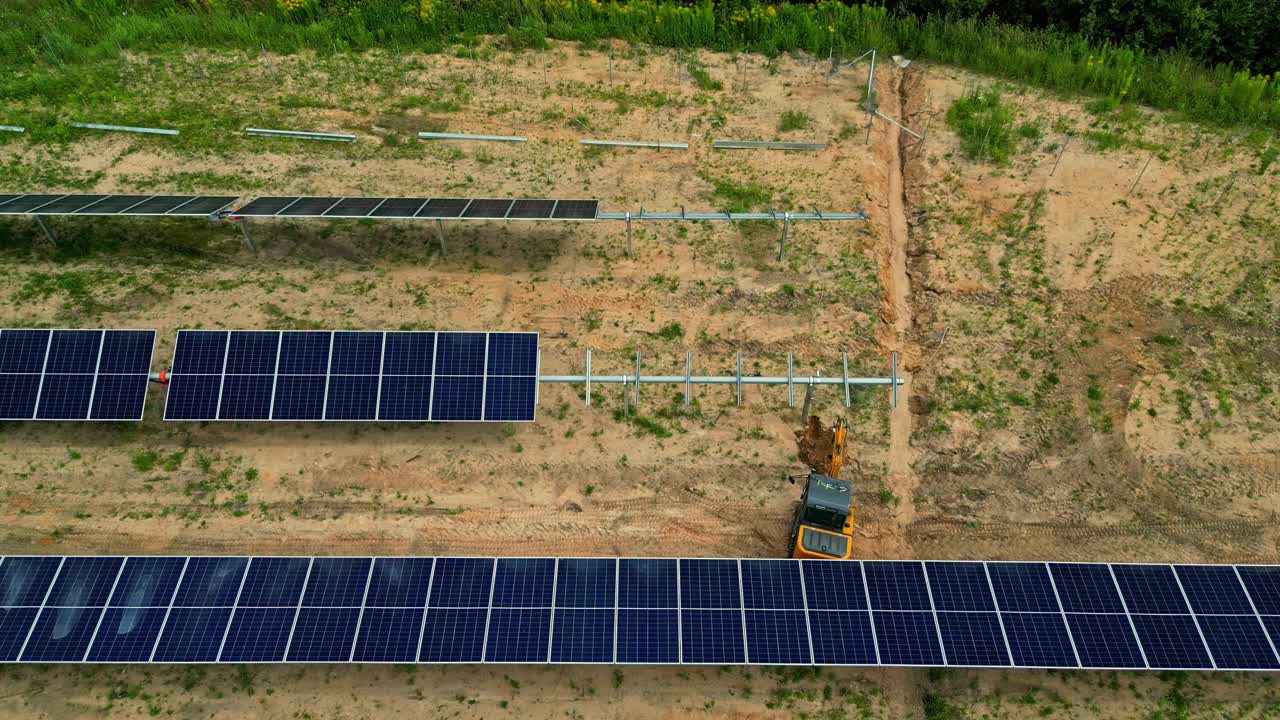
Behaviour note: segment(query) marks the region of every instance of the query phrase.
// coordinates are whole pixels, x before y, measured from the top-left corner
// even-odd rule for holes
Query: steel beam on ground
[[[245,134],[251,136],[272,137],[298,139],[343,142],[355,142],[356,136],[349,134],[284,130],[253,128],[245,128]]]
[[[0,131],[20,133],[25,133],[25,128],[20,126],[0,125]]]
[[[526,143],[528,138],[516,136],[490,135],[482,135],[455,133],[433,132],[418,132],[416,136],[420,139],[434,139],[476,141],[504,142],[515,143]]]
[[[712,145],[714,149],[770,149],[792,151],[818,151],[827,148],[827,143],[799,142],[770,141],[731,140],[725,139],[713,140]]]
[[[578,144],[590,146],[619,147],[663,149],[688,149],[688,143],[664,142],[640,141],[606,140],[594,139],[580,139]]]
[[[139,134],[147,134],[171,136],[176,136],[180,134],[178,130],[155,128],[109,125],[92,123],[70,122],[67,124],[74,128],[134,133]]]

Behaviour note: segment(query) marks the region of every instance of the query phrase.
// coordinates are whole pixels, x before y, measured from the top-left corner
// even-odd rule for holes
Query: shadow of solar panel
[[[108,603],[108,607],[168,607],[186,563],[182,557],[134,557],[127,558],[124,567],[115,583],[115,588]]]
[[[286,660],[290,662],[349,662],[360,612],[360,608],[329,608],[303,607],[300,612],[290,641]]]
[[[109,197],[108,195],[69,195],[42,205],[35,209],[33,214],[50,215],[68,214]]]
[[[513,203],[510,199],[473,199],[462,213],[462,217],[480,219],[496,219],[505,218]]]
[[[1208,669],[1212,665],[1196,624],[1190,615],[1150,615],[1134,613],[1131,617],[1146,656],[1148,666],[1154,669]]]
[[[558,561],[556,572],[556,586],[555,607],[560,608],[613,608],[615,601],[615,582],[617,570],[617,561],[608,559],[563,558]]]
[[[377,391],[379,383],[378,376],[335,376],[330,377],[328,383],[325,416],[326,420],[372,420],[376,418],[377,406]]]
[[[276,380],[272,419],[277,420],[319,420],[323,419],[327,379],[323,376],[293,376],[279,375]]]
[[[619,561],[619,586],[618,607],[623,608],[678,608],[678,568],[676,559],[633,559],[623,558]]]
[[[37,607],[0,607],[0,662],[15,662],[39,611]]]
[[[1128,611],[1132,613],[1190,613],[1171,567],[1166,565],[1117,565],[1112,566],[1116,580],[1124,596]]]
[[[135,206],[152,197],[148,195],[110,195],[103,199],[91,204],[86,205],[76,210],[74,214],[91,215],[114,215],[124,213],[131,210]]]
[[[487,641],[484,658],[487,663],[543,663],[547,661],[551,616],[550,608],[533,609],[529,608],[513,609],[494,607],[490,614]]]
[[[211,608],[195,607],[175,607],[170,611],[155,649],[153,661],[159,663],[216,663],[223,639],[227,632],[232,609],[228,607]]]
[[[81,662],[90,643],[94,630],[103,611],[102,607],[46,607],[41,611],[20,658],[24,662]]]
[[[741,561],[743,600],[746,608],[781,610],[786,609],[801,609],[805,607],[801,589],[800,564],[792,560],[745,560]]]
[[[144,663],[149,661],[166,614],[166,607],[141,608],[131,607],[127,608],[108,608],[103,616],[95,634],[86,659],[89,662],[120,663]]]
[[[129,215],[161,215],[166,214],[189,203],[193,200],[192,196],[179,196],[169,195],[167,196],[156,196],[135,205],[129,209]]]
[[[423,204],[415,216],[421,218],[439,218],[443,219],[460,217],[464,211],[472,201],[468,199],[454,198],[432,198]]]
[[[235,210],[233,214],[237,216],[275,216],[283,210],[301,199],[297,196],[274,196],[258,198]]]
[[[934,608],[939,611],[995,611],[995,606],[983,563],[952,562],[926,562],[925,567],[929,581],[929,587],[934,603]]]
[[[752,664],[811,664],[808,627],[804,611],[788,610],[746,610],[747,656]]]
[[[948,665],[975,666],[1010,666],[1009,654],[1005,646],[1005,640],[997,614],[993,612],[937,612],[937,620]]]
[[[1082,667],[1107,669],[1142,668],[1146,666],[1126,615],[1113,614],[1096,614],[1068,613],[1066,617]]]
[[[724,610],[686,609],[681,612],[682,623],[683,663],[741,664],[747,661],[744,648],[742,610]]]
[[[1214,615],[1197,615],[1199,626],[1218,669],[1280,669],[1280,664],[1261,623],[1256,616]]]
[[[75,556],[66,558],[44,604],[48,607],[99,607],[104,606],[123,564],[123,557],[85,557]]]
[[[481,661],[484,653],[485,632],[489,611],[485,609],[432,608],[427,611],[422,636],[419,662],[430,663],[472,663]]]
[[[365,609],[359,623],[359,631],[352,660],[356,662],[416,663],[422,620],[423,610],[411,608],[370,608]]]
[[[1023,667],[1078,667],[1071,641],[1064,619],[1060,613],[1002,613],[1005,634],[1008,641],[1015,665]]]
[[[293,607],[284,608],[280,607],[241,607],[236,609],[218,662],[246,663],[279,662],[284,659],[290,635],[298,610]]]
[[[191,557],[188,563],[173,603],[174,607],[231,607],[239,593],[245,571],[249,561],[246,557]]]
[[[559,200],[552,216],[556,219],[575,220],[595,219],[599,204],[597,200]]]
[[[874,613],[873,619],[881,663],[888,665],[943,665],[943,656],[939,643],[937,630],[932,613],[924,612],[879,611]]]
[[[233,196],[199,196],[165,214],[172,216],[204,216],[228,209],[239,197]]]
[[[278,557],[255,557],[250,564],[238,601],[239,607],[292,607],[298,604],[311,562],[310,558]]]
[[[272,390],[275,379],[270,375],[225,375],[221,387],[221,399],[218,418],[222,420],[266,420],[270,418],[271,412]]]
[[[554,663],[610,663],[613,659],[614,627],[614,609],[556,609],[554,618],[550,661]]]
[[[429,198],[387,198],[381,205],[370,213],[370,217],[411,218],[415,216],[419,209],[427,202]]]
[[[494,575],[495,561],[491,558],[438,558],[435,563],[429,607],[455,607],[486,608],[489,604]]]
[[[315,558],[312,564],[303,599],[303,607],[360,607],[363,602],[372,564],[372,558],[328,557],[330,558]]]
[[[7,202],[2,206],[0,206],[0,214],[27,214],[32,210],[40,207],[65,196],[60,194],[54,195],[28,195],[20,196]]]
[[[366,217],[387,198],[344,198],[323,213],[330,217]]]
[[[875,665],[877,661],[869,614],[864,611],[816,611],[811,609],[808,613],[813,646],[814,662],[820,665]]]
[[[47,591],[62,561],[61,557],[33,557],[11,556],[4,559],[0,566],[0,607],[41,606]]]
[[[425,606],[433,568],[433,558],[377,558],[374,564],[365,605],[367,607],[421,608]]]
[[[1048,569],[1043,563],[989,563],[987,568],[994,589],[996,601],[1000,610],[1006,612],[1059,612],[1060,610]]]
[[[932,606],[926,585],[922,565],[918,562],[894,561],[864,561],[863,566],[872,609],[877,610],[930,610]]]
[[[553,595],[553,580],[555,572],[555,561],[548,558],[499,558],[493,582],[492,607],[521,608],[533,607],[537,608],[550,607]]]
[[[537,199],[517,199],[512,204],[506,217],[513,219],[549,219],[556,204],[555,200]]]
[[[717,609],[741,607],[741,590],[737,562],[733,560],[707,559],[680,559],[681,607]]]
[[[1185,592],[1193,611],[1198,614],[1245,615],[1254,615],[1254,610],[1236,574],[1234,566],[1200,566],[1180,565],[1175,568],[1182,588]]]
[[[655,664],[670,664],[679,662],[679,622],[678,611],[674,609],[619,609],[617,616],[617,663]]]
[[[324,215],[326,211],[335,206],[343,198],[333,197],[303,197],[296,202],[281,210],[277,215],[283,217],[289,216],[302,217],[319,217]]]

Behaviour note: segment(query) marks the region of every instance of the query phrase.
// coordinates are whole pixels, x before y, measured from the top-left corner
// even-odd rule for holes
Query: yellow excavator
[[[793,476],[789,478],[793,484],[800,478],[805,479],[805,487],[796,511],[789,543],[791,556],[798,559],[851,559],[854,521],[851,483],[839,478],[844,459],[846,428],[843,419],[838,420],[828,433],[817,416],[810,416],[802,441],[810,451],[811,460],[815,465],[806,476]]]

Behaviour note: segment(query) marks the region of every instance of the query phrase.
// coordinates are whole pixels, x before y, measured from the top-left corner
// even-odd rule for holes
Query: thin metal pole
[[[873,48],[871,51],[870,70],[867,85],[866,109],[868,118],[865,144],[869,145],[874,117],[873,90],[873,83],[876,60],[876,52]]]
[[[626,213],[626,238],[627,242],[626,249],[626,254],[628,258],[632,257],[632,231],[631,214],[628,210]]]
[[[984,136],[978,155],[978,159],[981,160],[985,152],[985,147],[989,138],[990,133],[992,128],[992,123],[989,122],[989,124]]]
[[[811,407],[814,391],[814,385],[810,384],[807,388],[802,410],[802,419],[807,422],[807,418],[810,416]]]
[[[1126,195],[1131,194],[1136,188],[1140,180],[1153,159],[1154,159],[1154,153],[1152,153],[1140,172]]]
[[[472,70],[472,77],[473,87],[477,81],[477,67],[476,56],[474,47],[471,48]]]
[[[58,245],[57,237],[44,221],[42,217],[35,214],[34,218],[39,227],[41,228],[49,242],[54,245]]]
[[[592,352],[590,348],[586,349],[585,373],[586,377],[585,386],[585,402],[587,407],[591,407],[591,378],[592,356]]]
[[[1051,169],[1050,176],[1052,177],[1056,171],[1056,170],[1064,153],[1072,138],[1068,136],[1061,149],[1055,161],[1053,168]]]
[[[447,255],[447,251],[445,241],[445,235],[443,229],[443,224],[441,220],[437,219],[435,222],[442,255],[443,256]]]
[[[690,403],[691,387],[691,351],[687,351],[686,356],[684,405],[688,407]]]
[[[239,225],[242,232],[242,236],[245,244],[251,251],[256,252],[256,247],[249,232],[248,227],[249,223],[247,218],[240,218]]]
[[[847,353],[842,353],[842,357],[843,383],[846,407],[850,407],[851,403],[848,368]]]
[[[636,379],[634,391],[635,395],[635,406],[638,412],[640,397],[641,363],[641,355],[640,351],[637,351],[636,356]]]
[[[787,356],[787,387],[788,407],[794,407],[793,386],[793,354],[789,352]]]
[[[736,356],[737,376],[737,405],[740,407],[742,403],[742,358],[741,351],[738,351]]]
[[[892,354],[892,371],[891,375],[892,403],[893,408],[897,408],[898,404],[898,354],[896,350]]]
[[[608,76],[609,86],[612,87],[613,85],[613,74],[612,70],[613,64],[613,51],[611,46],[608,57]]]
[[[778,257],[779,261],[783,260],[785,257],[785,251],[791,217],[790,213],[786,212],[784,215],[784,226],[780,237]]]

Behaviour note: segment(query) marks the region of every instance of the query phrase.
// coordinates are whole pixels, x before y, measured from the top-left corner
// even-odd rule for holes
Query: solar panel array
[[[0,329],[0,420],[141,420],[147,391],[155,334],[155,330],[124,330]]]
[[[308,421],[534,421],[537,400],[538,333],[323,331],[239,331],[179,330],[165,411],[165,420]]]
[[[0,196],[0,215],[34,215],[139,216],[208,216],[216,214],[232,205],[238,198],[234,196],[145,195],[67,194],[10,194]]]
[[[233,211],[233,215],[243,217],[357,218],[426,219],[452,220],[463,219],[490,220],[501,219],[540,220],[592,220],[597,217],[598,200],[456,198],[327,197],[273,196],[259,198]]]
[[[255,557],[7,557],[0,561],[0,662],[226,663],[273,662],[757,664],[936,666],[1117,669],[1280,669],[1280,567],[990,562],[830,561],[704,559]]]

